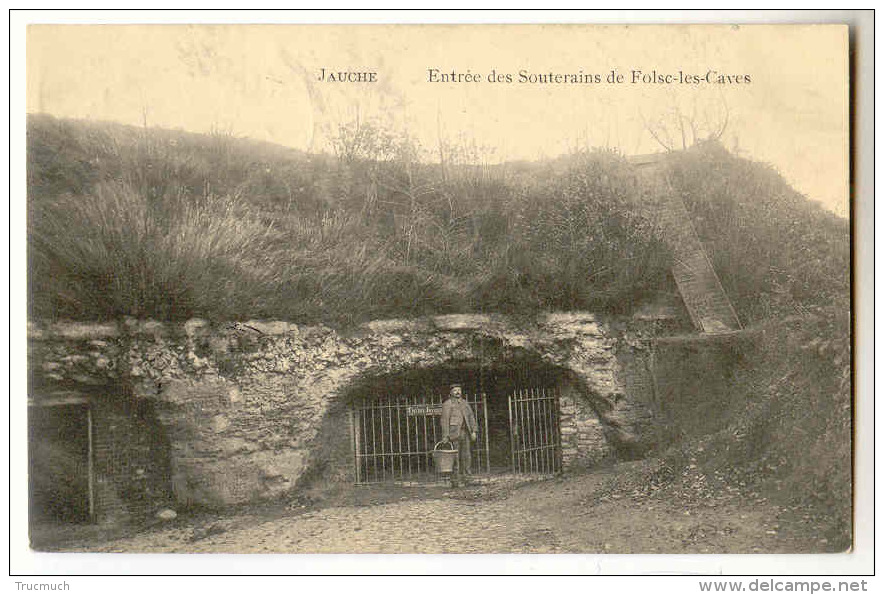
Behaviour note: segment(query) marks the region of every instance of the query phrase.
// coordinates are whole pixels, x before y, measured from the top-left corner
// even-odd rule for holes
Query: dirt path
[[[785,521],[787,511],[768,503],[739,500],[707,506],[683,506],[664,499],[638,499],[625,494],[599,492],[599,488],[613,471],[523,484],[491,483],[452,491],[441,486],[426,488],[362,488],[348,500],[323,508],[308,509],[296,505],[240,513],[224,517],[180,518],[166,526],[85,547],[61,548],[67,551],[140,552],[311,553],[772,553],[825,551],[826,541],[813,533],[809,520]]]

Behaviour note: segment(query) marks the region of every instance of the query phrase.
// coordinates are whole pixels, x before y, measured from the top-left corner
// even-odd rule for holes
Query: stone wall
[[[224,505],[277,496],[292,490],[308,468],[317,465],[316,437],[327,415],[362,379],[433,367],[481,361],[487,364],[527,357],[569,374],[572,388],[562,393],[563,437],[566,459],[589,464],[615,451],[642,447],[641,423],[648,416],[641,405],[627,398],[609,327],[591,314],[547,314],[526,322],[488,315],[452,315],[413,320],[375,321],[345,332],[322,326],[300,326],[283,322],[209,323],[198,319],[179,325],[129,319],[118,324],[31,324],[29,328],[29,367],[32,391],[63,387],[109,384],[124,385],[133,398],[149,400],[168,439],[171,481],[178,501],[187,504]]]

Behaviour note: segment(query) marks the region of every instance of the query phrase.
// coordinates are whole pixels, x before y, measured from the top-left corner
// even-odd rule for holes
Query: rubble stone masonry
[[[644,404],[623,394],[625,383],[616,353],[618,342],[604,323],[589,313],[551,313],[525,322],[494,315],[449,315],[410,320],[375,321],[347,331],[275,321],[212,323],[197,319],[178,324],[129,319],[114,324],[29,324],[29,365],[31,392],[51,391],[55,387],[124,387],[127,399],[148,400],[166,438],[172,489],[179,504],[226,505],[276,497],[293,489],[314,460],[314,441],[329,410],[360,379],[490,358],[502,363],[518,355],[561,370],[573,380],[561,394],[562,440],[565,468],[591,465],[618,450],[641,447],[644,439],[642,425],[649,416]]]

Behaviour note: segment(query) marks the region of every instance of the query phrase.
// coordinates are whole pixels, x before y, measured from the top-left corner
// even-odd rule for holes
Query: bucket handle
[[[450,448],[445,450],[456,450],[453,443],[449,440],[443,440],[435,444],[433,451],[434,450],[440,450],[438,447],[444,443],[448,444]]]

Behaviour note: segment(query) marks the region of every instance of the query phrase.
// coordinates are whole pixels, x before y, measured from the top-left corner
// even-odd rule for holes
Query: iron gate
[[[352,406],[350,416],[353,444],[356,484],[368,484],[388,482],[434,482],[442,479],[433,467],[432,450],[442,436],[440,421],[443,398],[440,394],[427,397],[390,397],[367,400]],[[476,415],[478,429],[476,442],[472,449],[474,473],[490,472],[488,433],[487,399],[485,393],[462,395]]]
[[[515,390],[509,397],[509,410],[512,468],[514,473],[536,473],[547,474],[556,473],[561,470],[561,439],[559,419],[558,395],[554,389],[536,388]]]

